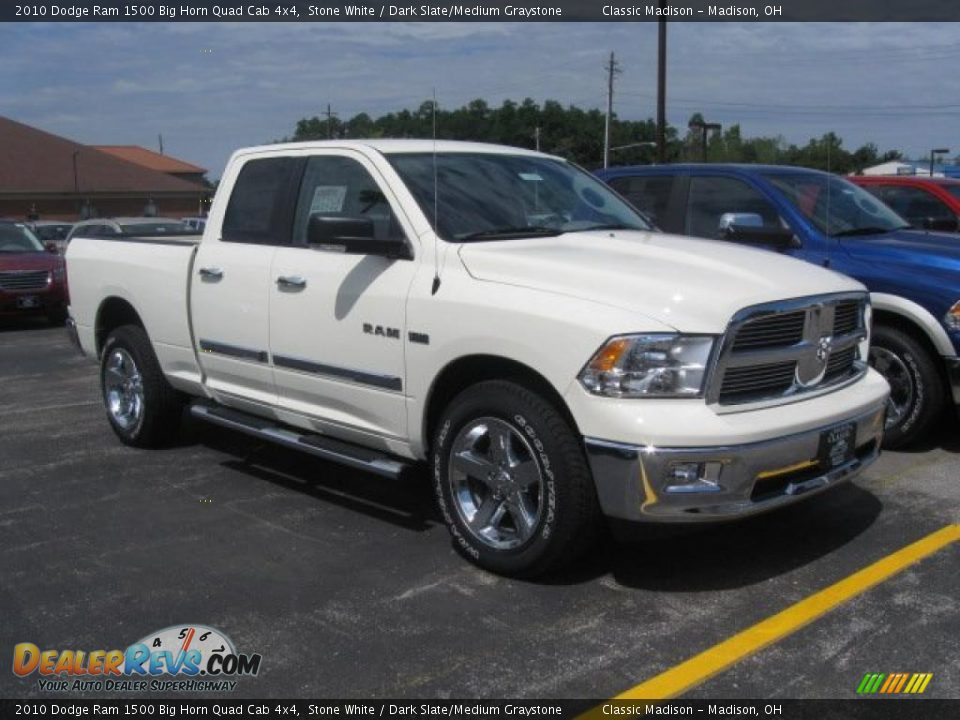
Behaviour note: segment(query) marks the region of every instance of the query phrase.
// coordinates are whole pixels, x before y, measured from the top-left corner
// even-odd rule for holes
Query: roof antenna
[[[433,212],[435,273],[432,284],[431,295],[435,295],[439,289],[441,282],[440,278],[439,257],[439,245],[438,208],[438,179],[437,156],[437,107],[436,90],[434,86],[433,90],[432,113],[432,140],[433,144],[432,151],[434,205]]]
[[[828,177],[826,182],[827,184],[826,209],[826,234],[831,236],[831,195],[832,177],[829,176],[832,174],[831,161],[832,131],[827,137],[827,141],[826,156]]]

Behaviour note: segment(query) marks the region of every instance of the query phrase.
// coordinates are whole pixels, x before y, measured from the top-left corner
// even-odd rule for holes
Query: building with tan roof
[[[188,181],[203,184],[207,169],[203,168],[173,157],[141,146],[131,145],[97,145],[97,149],[129,162]]]

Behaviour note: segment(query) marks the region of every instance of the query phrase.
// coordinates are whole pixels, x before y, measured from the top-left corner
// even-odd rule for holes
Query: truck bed
[[[189,279],[200,235],[124,236],[105,238],[76,237],[69,244],[66,255],[71,315],[76,323],[78,336],[84,352],[95,357],[104,338],[96,337],[97,313],[108,301],[116,307],[126,303],[139,315],[149,332],[162,368],[174,386],[186,391],[196,391],[200,386],[200,370],[196,359],[189,319]]]

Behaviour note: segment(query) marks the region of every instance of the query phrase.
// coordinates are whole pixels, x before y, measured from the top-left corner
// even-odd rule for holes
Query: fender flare
[[[918,304],[903,297],[885,293],[871,293],[871,301],[874,311],[880,310],[894,314],[907,319],[921,329],[940,355],[946,357],[955,356],[956,352],[950,339],[940,322],[927,310]]]

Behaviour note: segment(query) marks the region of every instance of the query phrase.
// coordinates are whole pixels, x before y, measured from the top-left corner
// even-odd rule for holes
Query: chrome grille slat
[[[49,271],[43,270],[41,271],[10,271],[0,272],[0,289],[7,290],[36,290],[45,288],[49,280]]]
[[[747,387],[765,382],[777,381],[785,378],[792,381],[795,369],[792,364],[783,371],[779,370],[774,371],[770,371],[761,375],[746,375],[739,377],[728,375],[725,380],[724,385],[724,390],[729,390],[738,387]]]
[[[736,392],[753,387],[769,384],[779,384],[783,382],[792,383],[795,370],[795,363],[785,363],[766,367],[748,368],[728,371],[725,377],[722,392],[727,393]]]
[[[831,356],[828,362],[825,377],[827,380],[848,373],[856,358],[856,347],[851,347],[838,352]]]
[[[770,374],[777,374],[785,371],[792,373],[794,370],[794,362],[786,362],[767,365],[761,365],[746,367],[728,369],[726,376],[727,380],[736,377],[750,378]]]
[[[867,297],[860,292],[798,299],[744,309],[735,316],[725,335],[707,394],[708,401],[723,406],[742,406],[754,403],[776,404],[790,401],[811,393],[826,391],[865,372],[865,364],[858,355],[858,344],[867,336],[862,322]]]
[[[859,329],[861,313],[858,312],[859,308],[859,304],[852,302],[845,302],[837,305],[835,313],[834,333],[839,335],[853,332]]]
[[[802,340],[806,314],[804,310],[790,313],[768,315],[745,323],[737,335],[733,345],[733,351],[796,343]]]

